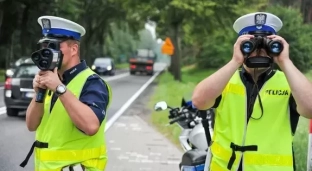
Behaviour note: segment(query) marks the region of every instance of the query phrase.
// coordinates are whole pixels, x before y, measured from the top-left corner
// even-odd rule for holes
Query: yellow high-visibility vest
[[[264,84],[259,93],[261,98],[261,103],[263,107],[263,114],[260,107],[259,98],[257,97],[254,105],[252,114],[247,125],[247,96],[246,89],[240,77],[239,70],[232,77],[222,93],[222,99],[216,111],[215,125],[214,132],[213,141],[211,146],[212,156],[210,171],[236,171],[242,159],[243,171],[293,171],[293,166],[292,145],[293,137],[291,129],[289,109],[289,99],[291,92],[289,85],[283,72],[278,71]]]
[[[71,165],[78,164],[84,165],[87,171],[104,171],[107,161],[107,152],[104,133],[106,118],[102,123],[97,133],[93,136],[89,136],[78,130],[70,118],[64,107],[59,99],[56,102],[50,114],[51,95],[47,94],[45,99],[44,114],[41,123],[36,132],[36,139],[39,144],[47,143],[47,148],[35,148],[35,171],[59,171],[64,167]],[[95,73],[88,68],[87,68],[76,76],[67,86],[67,89],[73,93],[78,98],[88,77]],[[109,103],[111,100],[111,90],[107,83],[109,94]]]

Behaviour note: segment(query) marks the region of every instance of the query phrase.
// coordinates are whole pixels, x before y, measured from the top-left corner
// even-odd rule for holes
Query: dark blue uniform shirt
[[[96,74],[89,76],[88,78],[84,84],[82,91],[80,95],[79,100],[90,107],[96,115],[100,122],[101,124],[104,119],[106,114],[106,110],[109,99],[108,95],[109,96],[107,87],[103,80]],[[84,70],[88,68],[87,64],[86,64],[85,60],[82,60],[81,63],[70,69],[65,71],[63,74],[63,78],[62,82],[64,85],[68,85],[71,80],[79,73]],[[51,111],[58,97],[54,94],[53,95],[51,101],[51,106],[50,111]]]

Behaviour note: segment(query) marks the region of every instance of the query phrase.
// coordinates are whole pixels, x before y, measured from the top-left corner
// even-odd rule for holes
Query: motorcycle
[[[214,117],[214,113],[213,109],[202,111],[198,110],[192,106],[191,101],[186,102],[182,99],[181,107],[174,108],[167,105],[168,104],[164,101],[157,102],[154,107],[155,111],[161,111],[169,109],[169,115],[168,117],[170,121],[169,124],[177,123],[181,127],[182,131],[179,136],[179,140],[184,151],[179,167],[180,171],[204,171],[207,153],[209,145],[211,140],[211,136],[213,133]]]

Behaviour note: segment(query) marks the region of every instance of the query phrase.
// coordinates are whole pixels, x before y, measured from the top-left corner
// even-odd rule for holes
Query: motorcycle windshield
[[[199,164],[201,165],[191,166],[183,166],[181,167],[181,171],[204,171],[204,166],[206,165],[202,164]]]

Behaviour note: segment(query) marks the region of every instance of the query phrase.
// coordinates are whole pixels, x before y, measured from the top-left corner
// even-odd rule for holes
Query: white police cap
[[[76,23],[66,19],[58,17],[52,16],[42,16],[38,18],[38,22],[42,28],[42,34],[45,36],[50,35],[48,36],[57,37],[70,37],[74,39],[79,41],[81,37],[85,35],[86,32],[84,28],[80,25]]]
[[[248,14],[242,16],[235,21],[233,25],[234,30],[240,35],[247,34],[250,32],[255,31],[262,31],[271,32],[275,34],[282,28],[283,24],[281,20],[277,16],[270,13],[264,12],[257,12]]]

